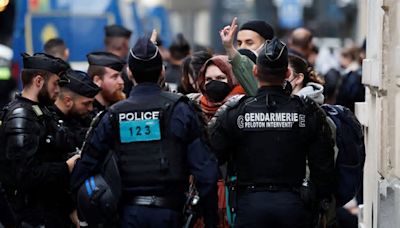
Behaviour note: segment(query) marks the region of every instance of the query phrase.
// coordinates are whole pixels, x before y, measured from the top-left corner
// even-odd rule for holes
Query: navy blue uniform
[[[172,111],[171,117],[168,124],[168,133],[174,136],[186,151],[186,159],[185,164],[188,168],[189,172],[196,178],[196,182],[200,197],[205,201],[208,195],[216,189],[216,183],[218,174],[217,170],[217,162],[204,140],[201,123],[194,109],[185,102],[178,101]],[[71,182],[73,189],[77,189],[84,181],[88,177],[96,173],[97,169],[110,149],[114,149],[116,132],[111,121],[110,112],[106,112],[93,132],[86,140],[88,147],[95,151],[98,156],[92,156],[84,150],[81,158],[77,163],[71,177]],[[178,227],[181,223],[181,214],[174,210],[163,208],[154,208],[134,205],[129,203],[129,201],[122,200],[121,209],[121,219],[122,227]],[[123,196],[127,197],[147,195],[169,195],[167,193],[183,195],[188,186],[170,185],[164,185],[142,186],[139,185],[123,189]],[[120,102],[130,103],[143,102],[161,93],[161,89],[156,83],[142,83],[132,89],[131,93],[128,99]],[[124,184],[124,174],[120,174]]]
[[[355,109],[355,102],[361,102],[365,101],[365,88],[361,81],[362,81],[361,69],[360,69],[356,71],[351,71],[347,73],[343,76],[343,80],[341,85],[337,99],[337,104],[342,105],[348,108],[354,113]]]
[[[330,130],[326,122],[326,117],[322,110],[311,100],[303,100],[296,96],[288,95],[281,86],[260,87],[256,96],[251,98],[244,98],[220,116],[210,130],[212,145],[221,163],[231,160],[236,166],[238,191],[237,216],[235,227],[307,227],[307,209],[299,193],[300,188],[306,173],[306,159],[310,170],[311,181],[316,187],[317,195],[319,199],[329,198],[334,186],[333,146]]]

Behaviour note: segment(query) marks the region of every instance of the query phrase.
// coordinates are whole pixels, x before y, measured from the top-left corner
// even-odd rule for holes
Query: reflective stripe
[[[93,192],[96,188],[95,181],[94,182],[94,178],[93,175],[90,179],[90,184],[92,188]]]
[[[89,196],[90,198],[92,194],[92,190],[89,184],[89,180],[86,180],[85,183],[86,189]]]

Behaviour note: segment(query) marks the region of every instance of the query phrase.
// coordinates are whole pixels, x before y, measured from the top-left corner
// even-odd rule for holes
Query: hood
[[[299,91],[296,95],[301,96],[306,96],[310,98],[319,104],[323,104],[324,103],[323,86],[317,83],[312,82],[308,82],[306,86]]]

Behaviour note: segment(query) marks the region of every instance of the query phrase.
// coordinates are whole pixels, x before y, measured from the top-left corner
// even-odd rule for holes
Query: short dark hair
[[[62,57],[66,49],[66,47],[65,43],[62,39],[58,38],[54,38],[49,40],[44,44],[44,52],[55,57]]]
[[[35,76],[39,75],[43,77],[47,81],[51,74],[50,72],[38,69],[23,69],[21,73],[21,79],[23,87],[28,87],[32,84],[32,80]]]
[[[184,59],[181,67],[182,71],[182,75],[181,82],[182,88],[187,91],[190,91],[191,85],[189,80],[189,76],[190,74],[195,83],[197,79],[200,71],[202,67],[206,61],[213,57],[209,52],[205,51],[198,51],[200,52],[196,52],[191,56],[189,56]],[[196,88],[191,88],[194,89]]]
[[[146,71],[134,70],[130,69],[132,73],[133,77],[137,83],[150,82],[157,83],[158,81],[163,68],[163,67],[160,68],[156,67],[154,67],[156,68],[144,70]]]
[[[105,67],[103,66],[93,65],[89,65],[87,73],[90,77],[93,81],[93,79],[96,75],[100,77],[102,80],[104,73],[105,75]]]
[[[309,48],[309,46],[313,39],[313,36],[311,32],[309,32],[303,36],[294,35],[292,34],[290,38],[291,42],[292,45],[300,48],[305,49]]]
[[[257,69],[257,76],[259,81],[265,82],[277,84],[278,83],[283,83],[285,79],[286,75],[286,71],[280,73],[276,73],[272,74],[270,72],[270,68],[269,68],[258,62],[256,65]]]
[[[353,61],[358,61],[360,57],[359,55],[360,53],[360,48],[359,48],[355,46],[351,47],[345,48],[341,51],[341,56],[343,56],[343,57],[351,59]]]
[[[121,47],[121,43],[123,42],[120,42],[126,39],[129,40],[128,38],[124,37],[116,37],[112,36],[114,37],[105,37],[104,39],[104,43],[107,49],[117,49]]]
[[[78,94],[70,89],[65,87],[60,87],[60,91],[58,95],[59,98],[62,99],[64,98],[66,94],[69,94],[71,97],[72,98],[74,99]]]
[[[173,41],[169,49],[171,58],[175,59],[176,60],[181,60],[188,56],[190,53],[190,49],[191,49],[190,45],[186,39],[184,38],[183,34],[178,34],[174,40]]]

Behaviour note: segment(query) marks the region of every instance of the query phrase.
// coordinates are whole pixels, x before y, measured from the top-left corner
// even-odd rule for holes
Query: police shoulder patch
[[[42,110],[41,109],[38,105],[32,105],[32,108],[36,115],[38,116],[42,116],[43,114]]]

